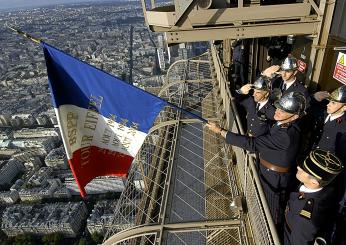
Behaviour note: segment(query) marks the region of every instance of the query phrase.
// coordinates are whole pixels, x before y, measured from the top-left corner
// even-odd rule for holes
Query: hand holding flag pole
[[[130,167],[133,160],[144,142],[145,138],[161,110],[167,106],[171,106],[203,122],[208,123],[205,119],[141,89],[67,54],[44,42],[40,39],[15,28],[8,27],[12,30],[36,43],[40,44],[43,48],[52,100],[69,164],[81,193],[82,197],[86,196],[85,186],[93,179],[99,176],[127,176]]]

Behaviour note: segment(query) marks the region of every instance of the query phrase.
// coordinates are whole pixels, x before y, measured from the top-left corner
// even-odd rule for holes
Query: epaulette
[[[310,220],[311,218],[312,213],[314,204],[314,199],[311,198],[307,200],[303,208],[299,213],[300,216],[302,217]]]
[[[284,123],[280,125],[280,128],[288,128],[290,125],[290,123]]]
[[[336,123],[339,124],[341,124],[344,119],[342,118],[344,117],[340,117],[336,119]]]

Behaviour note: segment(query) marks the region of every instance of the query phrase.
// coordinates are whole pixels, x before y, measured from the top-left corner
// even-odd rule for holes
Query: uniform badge
[[[344,118],[340,117],[336,119],[336,123],[338,124],[342,123],[343,119]]]
[[[290,124],[288,123],[284,123],[279,126],[282,128],[288,128]]]
[[[305,193],[301,192],[300,192],[298,196],[298,199],[301,200],[305,198]]]
[[[300,216],[302,217],[310,220],[311,218],[312,213],[313,209],[314,201],[311,197],[311,199],[308,199],[305,204],[303,208],[299,213]]]

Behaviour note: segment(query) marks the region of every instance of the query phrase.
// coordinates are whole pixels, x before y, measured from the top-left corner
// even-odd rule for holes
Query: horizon
[[[25,9],[40,7],[50,6],[60,4],[73,4],[78,3],[107,2],[114,2],[123,1],[121,0],[49,0],[49,2],[42,0],[14,0],[10,1],[6,0],[0,0],[0,11],[12,10]]]

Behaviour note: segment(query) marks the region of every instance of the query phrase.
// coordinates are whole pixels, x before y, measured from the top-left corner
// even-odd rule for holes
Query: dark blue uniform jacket
[[[260,157],[261,158],[275,165],[282,167],[290,167],[296,164],[296,156],[299,148],[300,132],[299,128],[296,124],[284,125],[279,126],[275,123],[270,129],[269,133],[258,137],[250,137],[233,133],[229,131],[226,136],[226,143],[240,147],[246,150],[254,152],[258,152]]]
[[[346,114],[345,114],[339,118],[333,120],[326,123],[325,122],[327,115],[326,111],[323,113],[321,113],[314,118],[313,130],[312,137],[313,147],[318,148],[336,153],[338,155],[339,152],[337,152],[338,147],[336,146],[341,146],[342,139],[346,136]],[[346,146],[344,146],[344,151],[346,151]]]
[[[306,101],[306,108],[308,108],[311,100],[310,95],[307,89],[304,85],[297,80],[289,87],[289,88],[284,91],[282,95],[284,95],[291,92],[300,92],[305,95]],[[272,90],[275,89],[280,89],[280,91],[284,83],[281,77],[279,77],[272,81]]]
[[[274,118],[275,108],[271,103],[269,100],[259,111],[256,111],[256,106],[257,104],[251,96],[236,96],[235,98],[238,103],[244,107],[247,113],[246,117],[247,121],[247,132],[253,136],[257,137],[258,136],[263,135],[268,133],[271,126],[274,122]]]
[[[318,192],[310,193],[306,193],[292,192],[290,195],[285,214],[286,223],[285,232],[285,245],[300,245],[313,244],[314,239],[318,236],[325,237],[326,233],[332,224],[337,210],[337,188],[333,185],[328,185]]]

